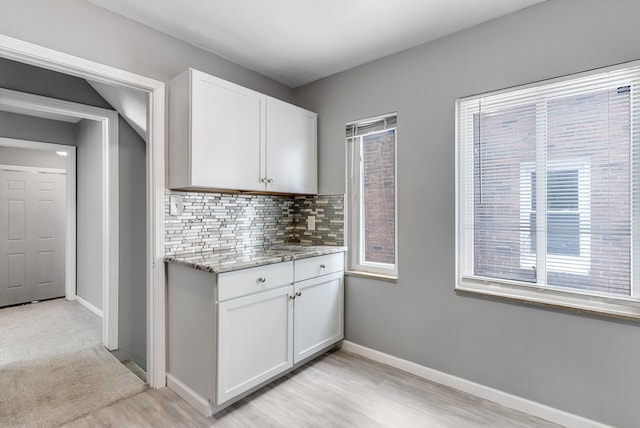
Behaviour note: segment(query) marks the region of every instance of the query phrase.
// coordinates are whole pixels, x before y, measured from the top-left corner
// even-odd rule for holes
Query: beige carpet
[[[87,347],[101,345],[102,320],[97,316],[76,302],[63,299],[56,299],[37,303],[0,309],[0,366],[29,359],[41,358],[62,353],[75,351]]]
[[[0,310],[0,427],[55,427],[124,398],[130,397],[147,389],[146,385],[100,345],[100,319],[75,302],[57,300],[25,306]]]

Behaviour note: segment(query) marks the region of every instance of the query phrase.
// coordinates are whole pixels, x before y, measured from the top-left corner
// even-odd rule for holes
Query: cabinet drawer
[[[223,301],[277,287],[293,283],[293,261],[274,264],[219,274],[218,279],[218,301]]]
[[[327,274],[344,270],[344,253],[337,253],[314,257],[295,261],[295,282],[301,281]]]

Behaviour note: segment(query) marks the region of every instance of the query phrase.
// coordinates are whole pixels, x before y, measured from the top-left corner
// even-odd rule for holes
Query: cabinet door
[[[317,114],[267,96],[267,133],[266,146],[267,190],[277,192],[283,192],[307,194],[317,194]]]
[[[191,186],[196,187],[203,187],[240,190],[264,190],[265,186],[261,180],[265,166],[261,153],[264,149],[265,135],[265,95],[192,69],[191,92]]]
[[[292,367],[293,319],[293,300],[289,299],[293,292],[292,285],[219,303],[218,364],[217,404],[219,405],[282,372]]]
[[[296,296],[294,303],[294,364],[342,339],[344,335],[343,322],[344,318],[343,311],[344,303],[343,272],[336,273],[311,279],[294,284],[294,289]]]

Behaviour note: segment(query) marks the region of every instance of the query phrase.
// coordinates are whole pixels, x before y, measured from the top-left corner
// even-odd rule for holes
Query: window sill
[[[399,277],[395,276],[385,275],[366,272],[356,271],[345,271],[345,276],[352,276],[366,278],[379,280],[388,282],[397,283]]]
[[[640,322],[640,302],[570,293],[559,291],[533,288],[529,289],[517,286],[494,284],[488,285],[475,282],[469,283],[465,282],[457,285],[455,289],[457,294],[465,294],[481,296],[525,304],[569,311],[584,314],[600,316],[636,322]]]

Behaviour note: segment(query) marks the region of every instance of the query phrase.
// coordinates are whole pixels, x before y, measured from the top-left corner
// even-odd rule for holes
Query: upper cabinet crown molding
[[[317,194],[317,114],[224,80],[190,68],[172,80],[170,84],[169,173],[169,188],[177,189],[266,192],[308,194]]]

